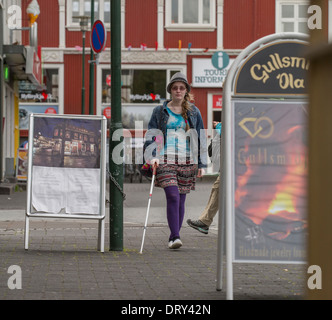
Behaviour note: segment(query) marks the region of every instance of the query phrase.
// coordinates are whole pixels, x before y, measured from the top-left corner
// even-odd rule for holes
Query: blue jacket
[[[197,152],[198,158],[198,168],[202,168],[207,166],[207,155],[206,137],[203,122],[200,111],[196,106],[192,104],[191,109],[187,111],[188,117],[188,121],[190,129],[195,129],[192,131],[197,132],[198,142],[198,146],[194,146]],[[148,130],[146,136],[145,135],[146,141],[144,146],[144,150],[155,141],[159,131],[163,136],[164,141],[166,141],[166,128],[169,116],[166,106],[170,100],[167,100],[161,105],[154,108],[151,118],[148,125]],[[153,157],[157,153],[153,152]]]

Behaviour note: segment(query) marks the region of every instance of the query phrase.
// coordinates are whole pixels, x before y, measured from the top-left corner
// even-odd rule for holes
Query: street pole
[[[3,121],[4,101],[3,97],[4,95],[4,91],[3,66],[3,29],[1,29],[0,32],[0,184],[1,184],[3,177],[3,125]],[[4,26],[3,15],[3,10],[1,4],[0,6],[0,26]]]
[[[310,60],[310,67],[308,71],[309,95],[309,119],[308,142],[309,146],[308,159],[308,262],[307,300],[332,300],[332,253],[330,249],[330,244],[332,240],[331,228],[332,222],[331,208],[332,204],[330,193],[332,182],[332,172],[330,166],[330,160],[332,156],[331,140],[332,134],[332,129],[330,123],[332,116],[332,110],[328,101],[332,100],[331,81],[332,63],[331,59],[332,51],[332,47],[328,40],[329,19],[323,15],[321,28],[314,28],[310,30],[310,49],[307,54]],[[321,12],[328,12],[328,2],[321,0],[311,0],[310,5],[320,8]]]
[[[85,114],[85,31],[83,31],[83,40],[82,57],[82,94],[81,99],[82,107],[81,105],[82,113],[83,114]]]
[[[123,188],[123,161],[115,161],[119,159],[112,158],[113,149],[119,144],[124,143],[115,137],[116,136],[123,140],[123,134],[121,106],[121,0],[111,0],[111,77],[112,81],[111,88],[111,119],[109,141],[109,168],[110,173],[118,184],[119,188],[115,185],[114,181],[110,181],[110,212],[109,216],[110,242],[110,251],[123,251],[123,199],[121,191]],[[115,141],[112,140],[113,136]]]
[[[91,49],[90,56],[90,71],[89,75],[90,79],[89,84],[89,114],[92,115],[94,114],[94,62],[92,62],[94,59],[94,54],[91,43],[90,45]],[[94,0],[91,0],[91,28],[90,28],[91,30],[94,23]]]

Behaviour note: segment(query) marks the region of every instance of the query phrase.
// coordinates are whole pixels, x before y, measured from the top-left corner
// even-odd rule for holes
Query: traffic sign
[[[228,66],[229,62],[229,57],[227,53],[225,52],[219,51],[214,53],[211,59],[212,61],[212,63],[215,68],[220,70],[225,68]]]
[[[105,47],[106,43],[107,33],[104,23],[100,20],[96,20],[92,28],[91,33],[91,46],[93,50],[96,54],[102,52]]]

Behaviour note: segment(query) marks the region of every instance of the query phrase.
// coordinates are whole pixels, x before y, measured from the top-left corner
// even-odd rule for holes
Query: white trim
[[[167,31],[171,31],[169,32],[176,31],[181,31],[192,32],[196,31],[205,32],[211,32],[215,30],[217,28],[215,27],[207,26],[203,25],[191,24],[186,24],[182,26],[184,27],[178,26],[169,26],[165,27]]]
[[[59,110],[59,114],[64,114],[64,76],[64,65],[62,64],[58,64],[60,65],[57,65],[59,70],[58,79],[58,94]]]
[[[217,48],[218,50],[222,50],[223,48],[223,31],[224,13],[224,0],[218,0],[217,7]]]
[[[42,50],[42,62],[45,63],[63,63],[64,61],[64,52],[68,53],[67,52],[66,48],[53,48],[43,47]]]
[[[66,34],[65,30],[66,16],[65,18],[66,9],[65,4],[65,0],[58,0],[59,6],[59,47],[61,48],[65,48],[66,46],[66,41],[65,34]]]
[[[212,131],[213,127],[212,123],[213,115],[213,95],[216,93],[207,92],[207,132],[208,138],[212,138]]]
[[[157,29],[157,33],[158,49],[163,49],[164,47],[164,0],[159,0],[157,6]]]
[[[124,48],[125,46],[125,0],[121,0],[121,48]]]
[[[14,150],[14,134],[15,129],[14,114],[14,106],[15,98],[14,100],[15,93],[13,89],[7,84],[5,84],[3,89],[4,97],[3,112],[3,116],[5,119],[5,125],[3,131],[3,163],[5,168],[5,158],[16,158],[16,153]]]
[[[58,104],[58,110],[59,114],[64,114],[64,64],[50,64],[44,63],[43,65],[43,69],[58,69],[58,102],[56,103],[52,103],[54,106],[54,104]],[[36,105],[39,105],[41,103],[36,103]],[[24,103],[20,102],[20,105]],[[33,103],[29,103],[30,106]]]

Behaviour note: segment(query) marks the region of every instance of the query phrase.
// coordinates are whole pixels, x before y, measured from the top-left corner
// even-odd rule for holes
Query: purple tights
[[[166,196],[167,204],[167,218],[169,227],[171,232],[169,240],[174,240],[172,239],[180,238],[179,232],[181,228],[184,217],[185,211],[185,204],[186,194],[180,194],[177,186],[169,186],[164,188]]]

